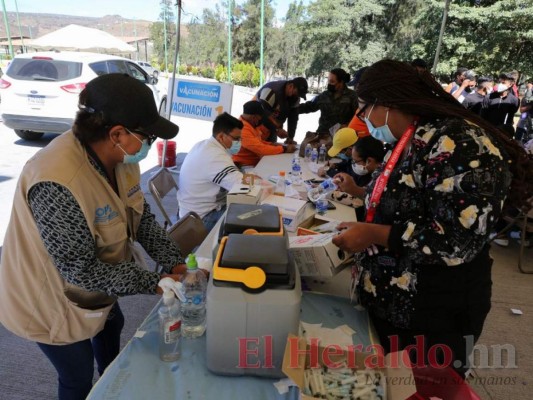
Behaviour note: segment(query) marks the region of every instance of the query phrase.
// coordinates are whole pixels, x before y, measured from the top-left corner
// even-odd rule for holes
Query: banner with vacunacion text
[[[212,121],[220,114],[224,112],[231,113],[231,107],[233,92],[233,85],[231,84],[208,81],[189,80],[178,78],[174,87],[175,89],[171,107],[171,115],[203,120]],[[169,84],[169,94],[172,89],[172,82],[170,79]]]

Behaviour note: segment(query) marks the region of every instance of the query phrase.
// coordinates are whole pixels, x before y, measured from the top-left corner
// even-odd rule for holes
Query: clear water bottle
[[[325,144],[322,144],[319,150],[318,161],[318,163],[323,164],[325,164],[326,160],[326,148]]]
[[[186,261],[187,267],[187,271],[182,283],[185,300],[182,304],[182,337],[195,338],[202,336],[206,329],[206,297],[207,281],[203,272],[198,269],[198,265],[194,254],[189,254]]]
[[[319,196],[315,203],[316,210],[319,215],[323,215],[327,212],[328,206],[328,201],[326,197],[326,194],[322,194],[324,195]]]
[[[286,190],[286,184],[285,171],[280,171],[279,173],[279,177],[274,190],[274,195],[283,196],[285,196]]]
[[[298,185],[302,183],[302,172],[299,158],[296,152],[292,162],[292,164],[291,179],[293,184]]]
[[[312,151],[313,149],[310,143],[308,143],[305,148],[305,155],[304,159],[306,162],[310,162],[311,160]]]
[[[311,163],[317,163],[318,161],[318,152],[316,148],[313,148],[311,154]]]
[[[337,185],[334,182],[332,177],[320,183],[317,187],[310,189],[308,195],[311,201],[316,202],[322,195],[325,199],[329,193],[331,193],[337,189]]]

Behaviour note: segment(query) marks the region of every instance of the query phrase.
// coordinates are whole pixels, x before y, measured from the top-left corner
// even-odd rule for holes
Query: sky
[[[7,11],[15,11],[17,4],[19,13],[27,12],[60,14],[93,17],[101,17],[107,15],[119,15],[125,18],[132,19],[142,19],[152,21],[157,21],[160,11],[160,0],[87,0],[83,1],[63,0],[4,0]],[[182,0],[183,13],[182,18],[185,23],[193,16],[200,16],[204,8],[214,8],[217,3],[221,6],[222,0]],[[294,0],[274,0],[277,18],[281,19],[285,17],[289,4]],[[236,0],[237,5],[243,3],[243,0]],[[305,5],[311,0],[304,0]]]

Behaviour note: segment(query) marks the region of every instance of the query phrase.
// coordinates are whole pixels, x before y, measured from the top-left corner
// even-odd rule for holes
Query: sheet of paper
[[[353,345],[352,335],[356,332],[346,325],[339,326],[334,329],[322,327],[322,324],[309,324],[302,321],[301,322],[303,334],[309,343],[313,339],[319,339],[319,345],[325,347],[329,345],[337,345],[343,348]]]
[[[273,383],[280,395],[286,394],[291,386],[297,386],[294,381],[292,381],[289,377]]]

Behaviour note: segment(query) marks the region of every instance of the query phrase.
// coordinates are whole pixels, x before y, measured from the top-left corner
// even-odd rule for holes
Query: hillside
[[[71,24],[75,24],[88,27],[102,30],[118,37],[146,37],[150,36],[150,26],[154,21],[126,19],[118,15],[109,15],[102,17],[90,17],[74,16],[55,14],[29,13],[19,13],[20,23],[23,35],[34,39]],[[16,17],[16,13],[8,11],[7,16],[9,22],[10,32],[12,37],[19,36],[19,29]],[[0,37],[7,37],[5,26],[2,22],[0,25]]]

